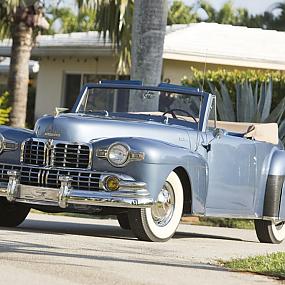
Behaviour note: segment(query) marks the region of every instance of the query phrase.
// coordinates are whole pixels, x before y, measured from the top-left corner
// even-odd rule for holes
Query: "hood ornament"
[[[56,118],[59,114],[60,114],[65,112],[69,110],[68,108],[62,107],[56,107],[55,110],[54,114]]]

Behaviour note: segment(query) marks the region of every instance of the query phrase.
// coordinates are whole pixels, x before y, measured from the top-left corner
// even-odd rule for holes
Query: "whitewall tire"
[[[137,237],[141,240],[152,241],[166,241],[173,236],[179,224],[183,210],[183,187],[177,174],[173,171],[168,176],[158,196],[157,201],[151,208],[141,209],[133,209],[129,210],[129,220],[131,229],[136,237]]]
[[[257,236],[260,242],[267,243],[279,244],[280,243],[285,239],[285,222],[277,222],[261,220],[255,220],[255,227]]]

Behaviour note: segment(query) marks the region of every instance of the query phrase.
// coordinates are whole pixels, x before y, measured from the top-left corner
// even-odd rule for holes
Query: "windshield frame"
[[[202,97],[202,101],[198,126],[198,130],[205,131],[207,123],[210,107],[212,96],[208,92],[201,91],[197,88],[176,85],[164,83],[162,83],[157,86],[147,86],[136,84],[130,84],[125,82],[121,84],[122,83],[105,83],[88,83],[84,85],[81,89],[80,93],[71,111],[73,113],[79,113],[80,106],[88,92],[89,89],[124,89],[141,90],[152,91],[169,92],[173,92],[185,95]]]

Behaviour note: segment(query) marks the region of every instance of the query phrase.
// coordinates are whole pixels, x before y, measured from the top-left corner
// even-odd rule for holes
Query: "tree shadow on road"
[[[128,264],[136,264],[160,266],[178,268],[218,271],[229,271],[226,269],[210,264],[193,262],[190,260],[175,258],[175,259],[168,257],[161,258],[161,256],[155,256],[141,255],[133,253],[129,253],[127,257],[119,256],[116,249],[109,251],[105,251],[90,249],[88,254],[78,254],[69,249],[69,253],[65,248],[44,245],[35,243],[12,241],[0,241],[0,253],[16,253],[15,257],[11,256],[8,259],[14,262],[28,262],[32,265],[33,263],[42,264],[42,265],[47,264],[51,265],[45,258],[43,259],[36,258],[36,256],[63,258],[65,260],[59,259],[51,263],[55,266],[63,265],[67,266],[94,267],[98,267],[93,263],[88,262],[87,264],[80,263],[80,260],[116,262],[120,262]],[[66,258],[78,259],[75,263],[66,263]],[[0,256],[0,262],[2,258],[8,260],[4,255]],[[124,253],[128,253],[128,249],[127,246]]]
[[[82,235],[87,236],[100,237],[120,239],[134,239],[134,237],[130,231],[122,230],[119,226],[111,225],[106,225],[86,224],[70,222],[45,221],[30,220],[26,220],[25,223],[18,228],[13,230],[22,230],[32,232],[38,232],[48,234],[62,234]]]
[[[16,231],[17,233],[26,232],[34,232],[44,234],[51,234],[66,235],[64,234],[78,235],[108,238],[114,239],[133,240],[137,240],[134,236],[131,231],[121,229],[120,227],[115,225],[89,224],[85,224],[73,222],[42,221],[32,220],[26,220],[20,227],[16,228],[7,228],[11,231]],[[250,241],[239,238],[235,238],[227,236],[208,234],[195,233],[178,231],[173,237],[173,239],[213,239],[233,241],[244,242],[253,242],[255,241]]]
[[[216,235],[203,234],[193,233],[183,232],[177,231],[179,232],[176,232],[173,238],[178,239],[184,238],[185,239],[187,238],[212,239],[227,240],[232,241],[247,242],[251,242],[256,243],[253,241],[246,240],[239,238],[235,238],[226,236]]]

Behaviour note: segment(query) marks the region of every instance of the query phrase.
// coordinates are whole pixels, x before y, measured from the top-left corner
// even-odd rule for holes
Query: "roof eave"
[[[165,51],[162,58],[171,60],[184,61],[202,63],[222,65],[235,66],[239,67],[252,68],[264,69],[277,70],[285,70],[285,62],[281,60],[267,60],[263,59],[263,60],[251,58],[242,57],[220,56],[219,55],[191,54],[176,53],[169,51]]]
[[[32,50],[31,57],[33,59],[39,58],[45,56],[86,56],[90,57],[95,56],[109,56],[114,54],[115,50],[111,47],[96,47],[92,46],[88,47],[81,47],[77,46],[65,47],[61,46],[59,47],[52,46],[48,47],[36,47]],[[0,56],[6,57],[10,57],[11,53],[11,47],[0,47]]]

